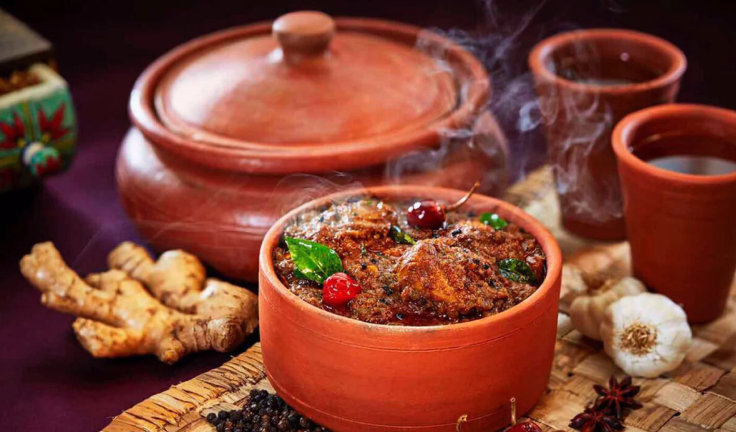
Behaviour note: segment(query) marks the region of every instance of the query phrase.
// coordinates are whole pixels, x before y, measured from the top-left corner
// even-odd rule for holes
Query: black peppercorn
[[[330,432],[326,429],[313,423],[307,418],[300,415],[279,396],[263,390],[252,389],[246,398],[242,410],[222,410],[217,413],[209,413],[206,418],[209,423],[213,424],[217,432]]]
[[[299,427],[299,423],[300,417],[299,415],[295,413],[291,413],[287,418],[290,425],[295,429]]]

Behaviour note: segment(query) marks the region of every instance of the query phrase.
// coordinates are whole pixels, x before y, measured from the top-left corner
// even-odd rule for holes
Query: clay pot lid
[[[193,161],[215,167],[263,173],[316,172],[333,169],[341,170],[367,167],[412,149],[437,144],[439,131],[466,124],[488,98],[489,83],[482,65],[468,52],[437,35],[428,34],[419,38],[420,30],[412,26],[368,19],[333,19],[323,13],[308,11],[284,15],[272,23],[256,24],[216,33],[185,44],[159,59],[141,76],[131,97],[130,109],[132,119],[148,139]],[[439,58],[415,47],[420,39],[430,52],[440,52]]]
[[[335,22],[328,16],[318,12],[295,12],[281,17],[273,23],[273,35],[264,34],[212,46],[184,59],[173,67],[162,81],[157,97],[157,110],[165,125],[179,134],[209,141],[236,145],[240,142],[285,145],[341,143],[395,133],[423,126],[454,108],[456,97],[451,74],[441,69],[437,62],[412,47],[369,34],[347,31],[335,33]]]

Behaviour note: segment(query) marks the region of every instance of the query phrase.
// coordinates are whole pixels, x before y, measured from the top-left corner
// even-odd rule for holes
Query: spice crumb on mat
[[[314,423],[294,410],[279,396],[264,390],[253,389],[245,400],[243,410],[219,411],[216,415],[214,412],[207,415],[207,421],[214,426],[217,432],[278,432],[298,431],[329,432],[329,430]]]

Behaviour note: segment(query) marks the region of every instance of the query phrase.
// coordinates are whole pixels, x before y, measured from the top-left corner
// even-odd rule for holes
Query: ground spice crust
[[[318,283],[299,278],[294,273],[294,264],[286,244],[282,241],[273,254],[275,270],[285,286],[302,299],[313,305],[338,314],[370,323],[415,326],[459,323],[489,316],[513,307],[533,294],[546,275],[546,258],[540,245],[533,236],[513,223],[498,229],[480,221],[480,214],[458,211],[448,213],[446,226],[435,230],[414,228],[407,223],[405,210],[415,201],[389,202],[368,196],[353,198],[301,214],[285,229],[285,236],[309,240],[324,244],[338,253],[346,273],[362,285],[362,292],[343,308],[330,308],[322,303],[322,286]],[[503,260],[522,263],[530,277],[514,280],[514,276],[501,270]],[[408,243],[391,232],[397,227],[416,243]]]

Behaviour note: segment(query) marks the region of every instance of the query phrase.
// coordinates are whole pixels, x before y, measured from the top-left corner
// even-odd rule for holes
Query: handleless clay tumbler
[[[617,157],[634,272],[649,288],[665,295],[683,306],[691,322],[707,322],[720,316],[724,310],[736,269],[736,112],[718,108],[695,105],[670,104],[646,109],[627,116],[617,126],[613,134],[613,148]],[[721,168],[711,172],[690,169],[710,165]]]
[[[593,29],[563,33],[544,40],[535,47],[529,56],[529,64],[534,77],[544,123],[550,161],[554,171],[561,209],[563,226],[570,232],[583,237],[601,240],[619,240],[625,238],[625,227],[615,158],[610,145],[610,134],[616,123],[627,114],[654,105],[673,102],[679,89],[679,81],[686,68],[686,58],[677,47],[657,37],[633,31],[613,29]]]

